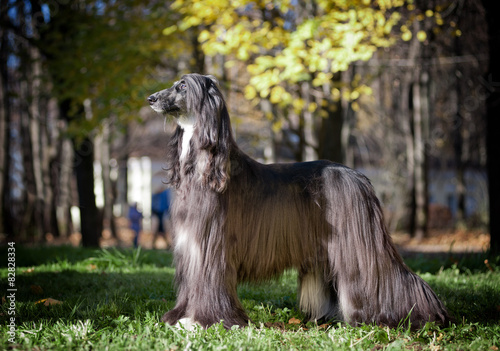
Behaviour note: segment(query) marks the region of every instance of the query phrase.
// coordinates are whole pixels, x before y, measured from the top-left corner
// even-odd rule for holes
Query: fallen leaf
[[[301,321],[299,319],[292,317],[288,322],[288,324],[301,324]]]
[[[98,267],[96,265],[92,264],[91,264],[87,266],[87,269],[92,270],[94,270]]]
[[[46,306],[55,305],[59,304],[63,304],[63,302],[55,299],[49,298],[44,302],[45,307]]]
[[[50,298],[46,298],[38,301],[34,303],[37,304],[43,303],[45,306],[49,306],[54,305],[61,304],[64,302],[54,299]]]
[[[486,259],[484,262],[484,263],[488,269],[492,272],[496,271],[491,267],[492,266],[488,263],[490,262]]]
[[[327,329],[329,325],[328,323],[324,323],[326,324],[322,324],[318,326],[318,328],[323,329]]]
[[[36,295],[40,295],[43,294],[43,288],[39,285],[31,285],[30,288],[31,292]]]

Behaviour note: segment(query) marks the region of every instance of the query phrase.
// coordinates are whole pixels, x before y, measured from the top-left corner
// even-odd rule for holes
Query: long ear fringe
[[[219,114],[218,137],[215,145],[210,145],[212,158],[208,175],[207,176],[209,186],[214,190],[221,193],[226,189],[230,176],[229,172],[230,166],[230,154],[232,142],[231,128],[229,120],[229,115],[224,104]]]
[[[222,192],[227,188],[227,184],[229,180],[230,154],[231,148],[234,144],[232,136],[229,116],[224,99],[216,83],[215,78],[208,76],[196,76],[196,87],[192,88],[193,94],[188,97],[188,105],[197,115],[197,130],[195,134],[197,137],[198,149],[208,153],[207,168],[203,174],[202,183],[217,192]],[[190,99],[196,99],[196,101],[190,101]]]
[[[167,164],[164,169],[166,172],[166,177],[164,183],[169,186],[177,188],[180,182],[180,163],[179,159],[180,151],[179,153],[180,141],[184,132],[181,127],[177,127],[168,144],[167,151]]]

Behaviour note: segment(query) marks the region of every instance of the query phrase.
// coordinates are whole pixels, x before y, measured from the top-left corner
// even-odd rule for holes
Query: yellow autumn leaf
[[[209,31],[205,29],[206,30],[202,30],[198,36],[198,41],[202,43],[203,42],[207,41],[210,37],[211,35]],[[165,30],[164,31],[165,33]]]
[[[411,31],[407,30],[409,31],[404,32],[401,37],[402,39],[402,40],[406,41],[410,41],[412,37],[412,35]]]
[[[271,125],[273,132],[277,133],[282,129],[283,125],[283,121],[279,120],[278,120],[274,122],[273,121],[272,127]]]
[[[37,304],[43,303],[46,306],[48,306],[61,304],[64,302],[54,299],[50,298],[46,298],[38,301],[34,303]]]
[[[177,31],[178,28],[177,25],[173,25],[168,27],[164,29],[163,28],[162,34],[163,32],[163,35],[167,36]]]
[[[251,100],[255,98],[257,94],[256,91],[256,90],[253,86],[249,85],[247,85],[244,90],[244,95],[247,100]]]
[[[425,41],[427,39],[427,35],[425,31],[421,30],[417,33],[417,39],[421,42]]]
[[[307,108],[309,112],[315,112],[317,108],[317,104],[314,102],[311,103],[310,102]]]
[[[274,86],[271,90],[270,98],[270,102],[276,104],[280,102],[282,98],[282,96],[285,91],[283,87],[281,86]]]
[[[298,111],[302,110],[305,104],[305,103],[303,99],[299,98],[300,99],[294,99],[292,103],[296,111]]]

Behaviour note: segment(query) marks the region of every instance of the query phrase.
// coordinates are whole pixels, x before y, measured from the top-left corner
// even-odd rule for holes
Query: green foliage
[[[190,332],[165,325],[160,321],[161,315],[175,304],[172,259],[171,253],[162,251],[116,250],[95,250],[65,247],[34,248],[30,249],[18,247],[16,253],[17,270],[16,275],[16,345],[9,344],[7,330],[7,303],[2,305],[0,311],[0,349],[101,350],[155,350],[188,349],[216,350],[220,349],[277,350],[329,349],[350,350],[384,349],[391,350],[411,349],[426,350],[494,350],[500,346],[500,316],[498,310],[500,303],[500,271],[498,267],[498,258],[490,263],[491,270],[477,257],[465,258],[457,265],[439,270],[439,265],[448,267],[448,259],[436,260],[431,267],[424,257],[409,262],[414,271],[434,271],[438,273],[423,273],[423,278],[431,284],[448,308],[455,314],[456,322],[449,327],[443,328],[430,323],[416,331],[400,328],[391,329],[372,325],[354,327],[337,322],[321,325],[311,322],[305,324],[292,322],[296,320],[303,321],[303,316],[296,308],[296,272],[289,271],[276,281],[256,286],[243,284],[238,291],[243,304],[253,322],[249,327],[226,331],[220,323],[206,330],[200,329]],[[47,306],[36,302],[47,297],[58,299],[62,304]],[[0,274],[2,291],[6,291],[7,268],[1,267]],[[39,285],[43,292],[30,289],[30,285]],[[4,254],[5,248],[0,248],[0,254]]]
[[[96,267],[112,270],[117,269],[128,268],[132,268],[137,267],[141,265],[144,259],[144,253],[141,252],[141,248],[140,247],[130,252],[123,252],[115,248],[109,249],[103,249],[97,252],[96,257],[92,257],[88,259],[88,263],[89,262],[96,265]]]
[[[90,1],[65,2],[50,12],[50,20],[40,30],[40,37],[37,42],[45,58],[47,81],[52,82],[52,93],[61,101],[67,101],[71,103],[69,114],[73,117],[69,132],[73,136],[85,136],[101,124],[104,119],[114,117],[113,122],[119,126],[125,124],[132,119],[137,119],[137,112],[149,94],[156,89],[157,81],[155,68],[161,63],[162,57],[176,51],[166,43],[168,39],[161,34],[161,26],[172,21],[171,12],[165,11],[163,3],[152,0],[139,2],[134,0],[112,2]],[[90,102],[84,112],[82,107],[85,100]]]

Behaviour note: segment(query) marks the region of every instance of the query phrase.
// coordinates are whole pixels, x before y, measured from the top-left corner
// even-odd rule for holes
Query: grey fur
[[[180,161],[183,131],[181,122],[169,143],[167,179],[176,190],[176,200],[172,208],[178,297],[176,307],[164,315],[162,319],[172,325],[185,317],[205,327],[223,321],[225,327],[248,325],[248,318],[237,296],[237,284],[244,281],[259,282],[279,276],[285,269],[294,268],[299,271],[299,305],[311,319],[338,319],[352,324],[373,323],[395,327],[410,314],[410,323],[418,328],[430,320],[445,324],[449,319],[446,309],[431,288],[405,265],[396,250],[386,229],[380,204],[368,179],[360,173],[341,165],[326,161],[318,161],[303,163],[262,165],[239,150],[233,138],[226,106],[215,78],[189,73],[172,87],[151,95],[148,99],[155,111],[172,115],[179,121],[188,116],[194,119],[194,132],[187,157]]]

